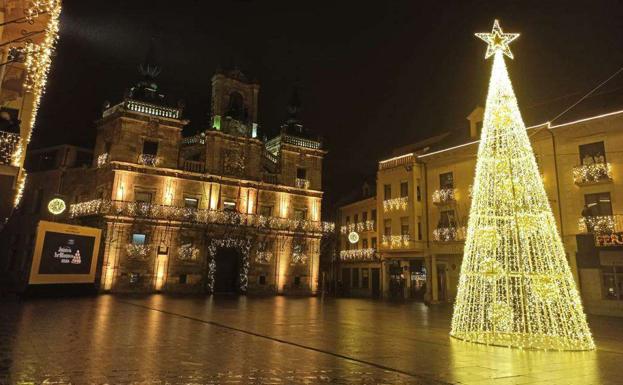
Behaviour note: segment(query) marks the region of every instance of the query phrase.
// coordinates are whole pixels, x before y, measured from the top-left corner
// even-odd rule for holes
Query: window
[[[612,215],[612,208],[610,196],[610,192],[602,192],[604,193],[585,194],[585,208],[582,214],[584,216],[605,216]]]
[[[384,222],[384,235],[389,236],[391,236],[391,219],[385,219]]]
[[[365,289],[368,289],[369,287],[369,269],[367,268],[362,268],[361,271],[361,287]]]
[[[453,177],[453,173],[451,172],[447,172],[449,173],[440,174],[439,176],[440,184],[440,188],[443,189],[450,189],[454,188]]]
[[[226,211],[236,211],[236,203],[233,201],[224,201],[223,204],[223,209]]]
[[[348,216],[346,216],[345,223],[348,224],[350,223],[350,217]]]
[[[418,202],[421,201],[421,188],[419,184],[416,187],[416,198]]]
[[[136,233],[132,234],[132,243],[136,245],[144,245],[146,241],[146,234],[140,233]]]
[[[43,202],[43,189],[41,188],[37,188],[39,189],[36,189],[33,195],[33,200],[32,205],[33,203],[32,209],[32,213],[36,213],[34,214],[40,213]]]
[[[179,283],[182,284],[186,284],[187,282],[187,274],[180,274],[179,277]]]
[[[352,271],[352,287],[354,288],[358,288],[359,286],[359,268],[353,268]]]
[[[185,207],[190,208],[197,208],[198,206],[198,199],[196,198],[188,197],[184,197],[184,203]]]
[[[294,279],[294,286],[296,287],[300,287],[301,283],[301,277],[299,276],[295,276]]]
[[[601,270],[603,286],[603,294],[605,299],[619,300],[623,300],[623,267],[619,266],[602,266]]]
[[[365,210],[362,214],[362,221],[365,223],[368,219],[368,212],[366,211]]]
[[[402,181],[400,184],[400,197],[407,197],[408,195],[408,182],[406,181]]]
[[[377,239],[376,237],[372,237],[371,240],[371,247],[374,249],[378,248],[377,247]]]
[[[260,275],[259,278],[258,283],[261,285],[266,285],[266,276],[264,275]]]
[[[579,148],[580,164],[587,165],[597,163],[606,163],[605,154],[605,149],[604,142],[602,141],[600,142],[590,143],[588,144],[580,145]]]
[[[451,227],[455,227],[456,225],[455,221],[454,210],[447,210],[445,211],[441,211],[440,216],[438,227],[445,227],[443,228]]]
[[[296,173],[298,179],[307,179],[307,175],[306,170],[305,168],[297,168],[297,175]]]
[[[418,240],[422,240],[422,228],[421,217],[418,217],[417,230],[417,234]]]
[[[146,140],[143,143],[143,149],[142,153],[147,155],[151,155],[155,156],[157,155],[158,147],[158,142],[154,141]]]
[[[391,185],[389,184],[385,184],[384,187],[384,200],[388,200],[391,199]]]
[[[409,217],[402,217],[400,218],[401,224],[401,235],[409,235]]]
[[[373,222],[373,228],[376,232],[377,224],[376,226],[377,213],[376,209],[373,209],[371,212],[371,218]]]
[[[139,191],[135,191],[135,201],[138,202],[147,203],[151,203],[152,199],[152,194],[151,192]]]
[[[362,247],[363,249],[367,249],[368,247],[368,241],[367,239],[363,239],[362,242]]]
[[[267,206],[263,205],[261,206],[260,207],[259,214],[262,216],[267,217],[271,217],[273,208],[272,206]]]
[[[303,209],[294,209],[294,219],[301,220],[307,219],[306,218],[306,216],[307,210]]]
[[[476,122],[476,132],[478,137],[482,136],[481,135],[483,125],[483,121],[481,120],[480,120]]]
[[[354,214],[353,221],[354,223],[358,223],[358,214]]]

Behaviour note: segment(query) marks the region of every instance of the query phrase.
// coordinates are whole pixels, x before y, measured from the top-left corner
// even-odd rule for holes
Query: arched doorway
[[[235,293],[239,291],[240,287],[239,283],[240,275],[241,256],[239,250],[233,247],[219,247],[216,251],[215,257],[214,288],[213,293]]]
[[[213,239],[208,247],[209,256],[206,288],[209,293],[222,292],[233,292],[246,293],[248,282],[249,260],[249,252],[251,247],[251,243],[249,239],[226,238],[228,239]]]

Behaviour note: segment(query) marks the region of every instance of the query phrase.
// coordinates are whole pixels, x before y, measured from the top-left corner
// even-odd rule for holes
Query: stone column
[[[431,291],[432,295],[431,302],[433,303],[437,303],[438,301],[438,281],[437,270],[436,255],[432,254],[434,255],[431,255],[431,268],[430,272],[431,276],[431,281],[432,289]]]

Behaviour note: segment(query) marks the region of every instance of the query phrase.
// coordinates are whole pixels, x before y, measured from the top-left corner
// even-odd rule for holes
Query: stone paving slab
[[[429,384],[450,383],[473,384],[588,384],[619,383],[623,356],[623,320],[604,317],[588,317],[599,348],[593,352],[541,352],[476,345],[452,339],[448,335],[451,308],[447,306],[428,307],[418,303],[391,303],[356,299],[211,297],[182,298],[156,295],[145,297],[126,297],[104,296],[92,298],[44,299],[21,302],[0,299],[0,384],[370,384]]]

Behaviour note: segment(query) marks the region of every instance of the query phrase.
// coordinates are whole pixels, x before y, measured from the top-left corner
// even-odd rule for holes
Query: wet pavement
[[[372,384],[623,384],[623,318],[588,317],[598,348],[591,352],[541,352],[476,345],[451,339],[448,335],[451,310],[449,306],[427,307],[419,303],[392,303],[358,299],[211,297],[180,298],[157,295],[138,298],[105,295],[93,298],[43,299],[20,302],[0,299],[0,384]]]

